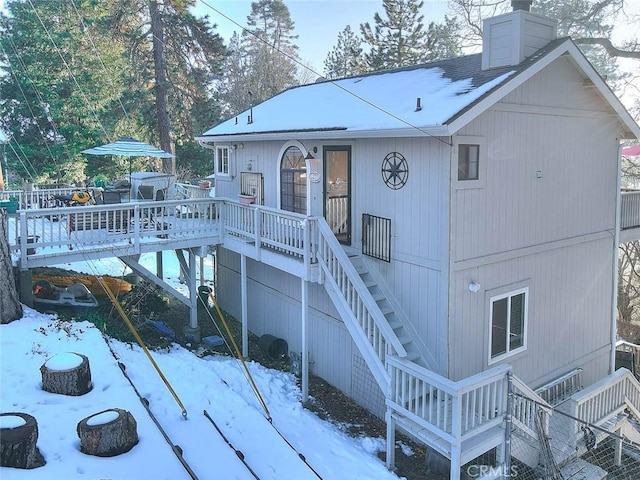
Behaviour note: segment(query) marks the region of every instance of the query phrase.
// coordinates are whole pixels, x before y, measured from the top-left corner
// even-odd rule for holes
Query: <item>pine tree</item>
[[[147,126],[148,136],[159,141],[160,147],[168,151],[174,151],[179,156],[183,148],[193,162],[198,155],[203,162],[209,156],[200,148],[196,148],[193,137],[212,124],[218,116],[219,110],[209,94],[209,86],[220,72],[219,68],[225,52],[222,38],[214,32],[215,26],[210,24],[207,17],[200,19],[193,16],[189,11],[195,4],[195,0],[111,0],[112,23],[127,40],[136,81],[141,83],[140,88],[149,94],[154,106],[152,115],[144,115],[150,120]],[[162,168],[169,173],[175,173],[174,159],[164,159]]]
[[[279,93],[283,90],[297,84],[296,79],[297,63],[299,59],[297,51],[298,47],[293,43],[297,36],[293,34],[294,25],[287,7],[282,0],[260,0],[251,4],[251,12],[247,18],[249,29],[244,31],[242,35],[243,44],[248,56],[249,67],[248,86],[252,94],[253,104],[261,102]]]
[[[357,75],[365,72],[366,68],[363,56],[362,41],[353,31],[348,24],[343,31],[338,34],[338,39],[337,43],[328,54],[324,62],[325,70],[325,75],[329,78],[337,78]]]
[[[84,180],[84,159],[77,152],[102,134],[102,129],[114,125],[110,120],[124,87],[122,83],[110,81],[109,76],[105,74],[101,59],[117,70],[125,68],[121,56],[124,51],[122,45],[112,41],[92,42],[99,29],[98,24],[105,19],[104,12],[99,10],[93,14],[80,17],[70,2],[59,0],[33,0],[29,2],[12,1],[5,4],[9,14],[0,16],[0,64],[4,72],[0,77],[0,129],[11,134],[11,148],[7,149],[8,166],[28,181],[60,180],[66,174],[66,181]]]
[[[10,167],[34,182],[81,181],[99,172],[116,175],[120,166],[87,158],[79,151],[124,136],[133,136],[157,145],[160,136],[157,118],[167,113],[170,140],[176,142],[177,158],[187,158],[193,171],[210,172],[210,154],[196,144],[193,138],[218,120],[219,110],[211,95],[210,86],[217,74],[224,52],[224,44],[206,18],[197,20],[188,11],[194,0],[165,0],[156,19],[163,23],[163,86],[167,101],[156,109],[157,63],[153,57],[152,37],[149,33],[149,2],[145,0],[44,0],[9,0],[6,4],[8,15],[0,17],[0,66],[6,75],[0,75],[0,129],[11,134],[11,148],[6,149]],[[120,173],[129,169],[124,161]]]
[[[427,41],[427,54],[425,58],[426,62],[455,57],[461,55],[460,37],[459,32],[461,28],[457,18],[445,16],[444,23],[439,24],[434,22],[430,23],[428,30]]]
[[[218,82],[217,86],[218,96],[220,100],[223,116],[229,116],[236,115],[248,109],[251,101],[249,94],[251,88],[249,84],[250,70],[250,64],[249,57],[239,35],[235,31],[227,47],[227,56],[223,64],[224,75]]]
[[[424,1],[410,0],[383,0],[383,6],[387,18],[383,18],[378,12],[374,16],[375,25],[373,27],[367,22],[360,25],[361,32],[365,44],[369,46],[370,50],[364,54],[366,64],[369,70],[375,70],[413,65],[441,58],[458,51],[457,38],[455,34],[456,22],[450,19],[444,24],[431,23],[427,31],[424,25],[424,16],[419,13],[424,5]]]

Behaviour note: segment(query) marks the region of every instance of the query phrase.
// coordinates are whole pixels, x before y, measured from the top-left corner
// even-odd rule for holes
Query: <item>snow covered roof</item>
[[[593,80],[601,82],[600,89],[620,115],[627,112],[575,46],[569,38],[556,39],[517,66],[481,70],[481,53],[400,69],[383,71],[331,81],[327,81],[291,88],[210,129],[196,139],[202,142],[210,142],[290,138],[292,133],[307,138],[360,138],[384,135],[389,136],[451,135],[465,123],[522,83],[540,69],[564,53],[569,53],[579,66],[594,71],[585,73]],[[630,116],[623,123],[637,126]],[[468,113],[475,108],[475,114]]]

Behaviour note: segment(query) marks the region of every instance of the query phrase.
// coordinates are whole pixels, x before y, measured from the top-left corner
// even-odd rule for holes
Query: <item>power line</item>
[[[119,104],[127,120],[130,121],[130,117],[126,109],[123,104],[121,99],[116,90],[111,73],[104,62],[102,56],[96,46],[91,35],[87,32],[89,30],[85,24],[82,16],[78,10],[76,5],[75,0],[72,0],[72,5],[75,12],[80,22],[83,32],[85,36],[89,41],[91,45],[92,50],[97,53],[97,57],[101,65],[103,70],[106,74],[107,78],[113,93],[116,93],[115,97],[116,97]]]
[[[74,73],[66,61],[55,41],[48,30],[31,0],[28,1],[39,22],[55,49],[58,55],[71,77],[94,117],[97,123],[103,132],[106,138],[110,138],[107,132],[96,113],[92,105],[81,86],[80,86]]]
[[[251,35],[260,42],[276,50],[276,51],[290,60],[300,67],[308,70],[318,77],[323,77],[317,71],[299,61],[297,57],[289,54],[278,47],[270,44],[263,38],[239,23],[213,6],[205,0],[198,0],[198,1],[219,15],[223,17],[237,26],[245,33]],[[326,82],[342,90],[342,91],[388,116],[422,133],[427,136],[435,139],[449,146],[452,144],[439,137],[431,134],[421,127],[413,124],[391,112],[344,87],[333,80],[327,80]]]
[[[58,169],[56,158],[49,146],[49,142],[45,134],[38,121],[38,118],[33,110],[25,91],[19,81],[16,73],[7,53],[0,43],[0,48],[8,64],[12,76],[25,101],[25,103],[44,142],[46,148],[52,160]],[[9,42],[13,50],[15,56],[23,70],[25,76],[31,85],[40,106],[43,110],[56,135],[58,135],[57,130],[46,110],[45,104],[35,83],[31,78],[25,64],[12,39],[9,36]],[[37,173],[35,168],[31,163],[25,154],[26,161],[34,172]],[[18,157],[29,176],[33,179],[33,177],[20,158]]]

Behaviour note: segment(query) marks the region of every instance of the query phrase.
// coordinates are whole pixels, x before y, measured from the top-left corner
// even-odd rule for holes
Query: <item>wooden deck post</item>
[[[198,328],[197,305],[198,301],[197,288],[196,271],[196,267],[195,254],[193,249],[189,249],[189,266],[188,283],[190,295],[191,304],[190,313],[190,324],[191,328],[196,329]]]
[[[395,468],[395,420],[393,416],[392,409],[387,406],[386,413],[386,425],[387,429],[386,436],[386,466],[389,470],[393,471]]]
[[[242,337],[242,354],[244,358],[248,358],[248,336],[247,291],[246,255],[241,254],[240,264],[241,262],[241,315]]]
[[[308,400],[309,388],[308,375],[309,377],[308,345],[307,347],[308,335],[307,333],[308,329],[308,283],[303,277],[301,280],[301,307],[302,311],[301,320],[302,323],[301,328],[302,342],[301,363],[302,361],[301,370],[302,402],[306,402]]]

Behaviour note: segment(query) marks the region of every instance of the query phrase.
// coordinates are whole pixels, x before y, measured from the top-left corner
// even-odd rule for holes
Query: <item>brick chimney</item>
[[[508,13],[484,20],[483,25],[483,39],[482,70],[506,66],[515,66],[557,37],[557,21],[530,12],[532,1],[524,1],[512,0],[513,11]]]

